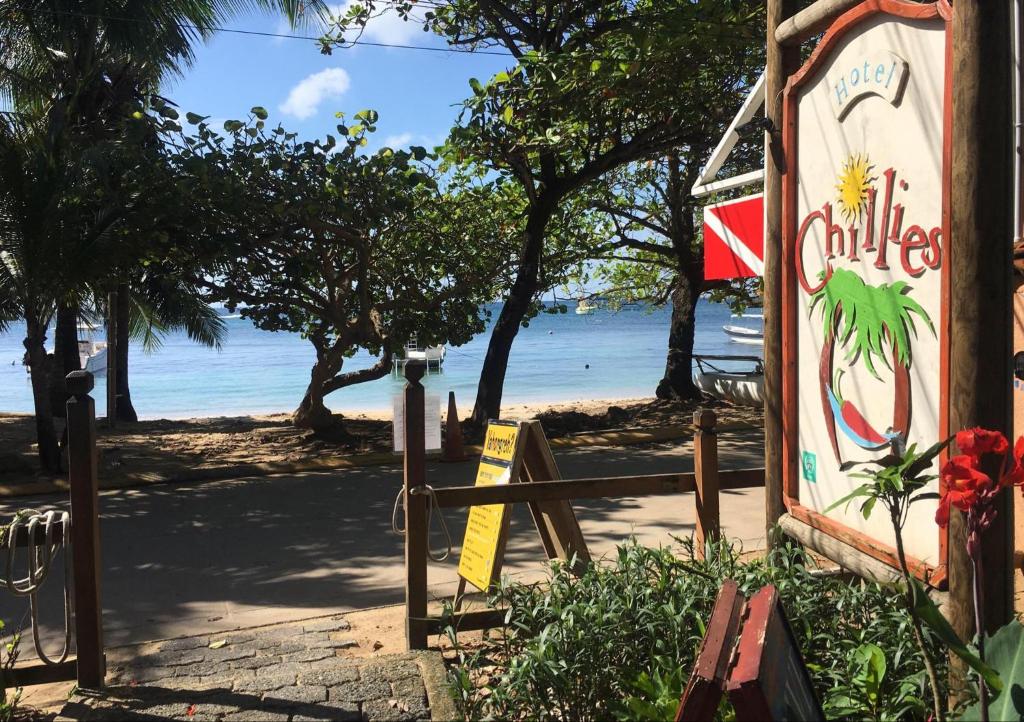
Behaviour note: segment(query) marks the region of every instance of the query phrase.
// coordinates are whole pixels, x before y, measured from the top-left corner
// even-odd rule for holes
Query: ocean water
[[[227,337],[221,351],[196,345],[179,332],[168,336],[159,350],[149,354],[134,345],[130,352],[130,379],[133,403],[141,418],[179,418],[285,412],[295,409],[305,391],[314,354],[311,345],[296,334],[262,331],[243,318],[227,318]],[[513,346],[504,389],[504,403],[555,402],[652,396],[664,369],[670,309],[599,310],[587,315],[577,315],[571,303],[567,314],[541,314],[520,331]],[[449,391],[454,391],[460,406],[473,404],[490,329],[462,347],[449,347],[442,373],[431,372],[424,382],[429,393],[439,394],[443,405]],[[22,361],[23,327],[16,325],[0,337],[0,412],[32,412],[30,382]],[[701,300],[697,310],[696,354],[760,355],[761,347],[732,343],[721,329],[727,323],[757,328],[760,320],[731,318],[728,307]],[[327,405],[339,413],[391,409],[392,397],[401,391],[403,379],[395,375],[344,389],[327,397]],[[105,377],[99,376],[94,394],[98,415],[104,415]],[[365,368],[375,361],[362,352],[346,362],[344,370]],[[494,304],[491,317],[496,318],[500,307]]]

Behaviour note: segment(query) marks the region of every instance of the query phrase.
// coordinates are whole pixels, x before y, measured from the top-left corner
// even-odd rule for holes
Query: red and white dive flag
[[[763,276],[763,258],[764,216],[763,193],[749,196],[705,206],[703,227],[705,262],[705,280],[713,280]]]

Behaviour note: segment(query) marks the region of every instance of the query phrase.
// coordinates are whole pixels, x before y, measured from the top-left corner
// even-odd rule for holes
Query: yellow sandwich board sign
[[[472,506],[470,510],[458,570],[461,577],[482,591],[486,591],[500,571],[502,553],[508,522],[505,504]],[[509,484],[518,473],[520,441],[520,424],[513,422],[490,421],[486,434],[483,453],[474,485],[481,486]]]

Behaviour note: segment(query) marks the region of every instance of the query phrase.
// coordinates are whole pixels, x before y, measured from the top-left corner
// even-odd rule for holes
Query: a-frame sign
[[[488,425],[476,480],[476,486],[557,480],[561,477],[540,422],[491,421]],[[509,524],[508,504],[471,506],[460,558],[458,571],[461,581],[457,597],[461,597],[466,581],[482,591],[487,591],[500,577]],[[590,562],[588,550],[573,509],[567,500],[528,503],[548,559],[575,560],[574,570],[581,572]]]

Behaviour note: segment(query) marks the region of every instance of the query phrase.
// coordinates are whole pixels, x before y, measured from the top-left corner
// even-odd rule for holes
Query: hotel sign
[[[784,177],[784,456],[787,505],[792,515],[886,562],[894,563],[889,516],[879,512],[864,520],[857,504],[829,511],[829,507],[863,482],[841,469],[843,463],[883,457],[895,438],[924,449],[947,435],[945,405],[947,347],[949,108],[948,25],[952,12],[948,3],[913,3],[896,0],[867,0],[835,20],[806,64],[789,79],[784,98],[784,140],[787,172]],[[945,546],[934,523],[935,501],[913,505],[905,532],[908,554],[941,575]]]

